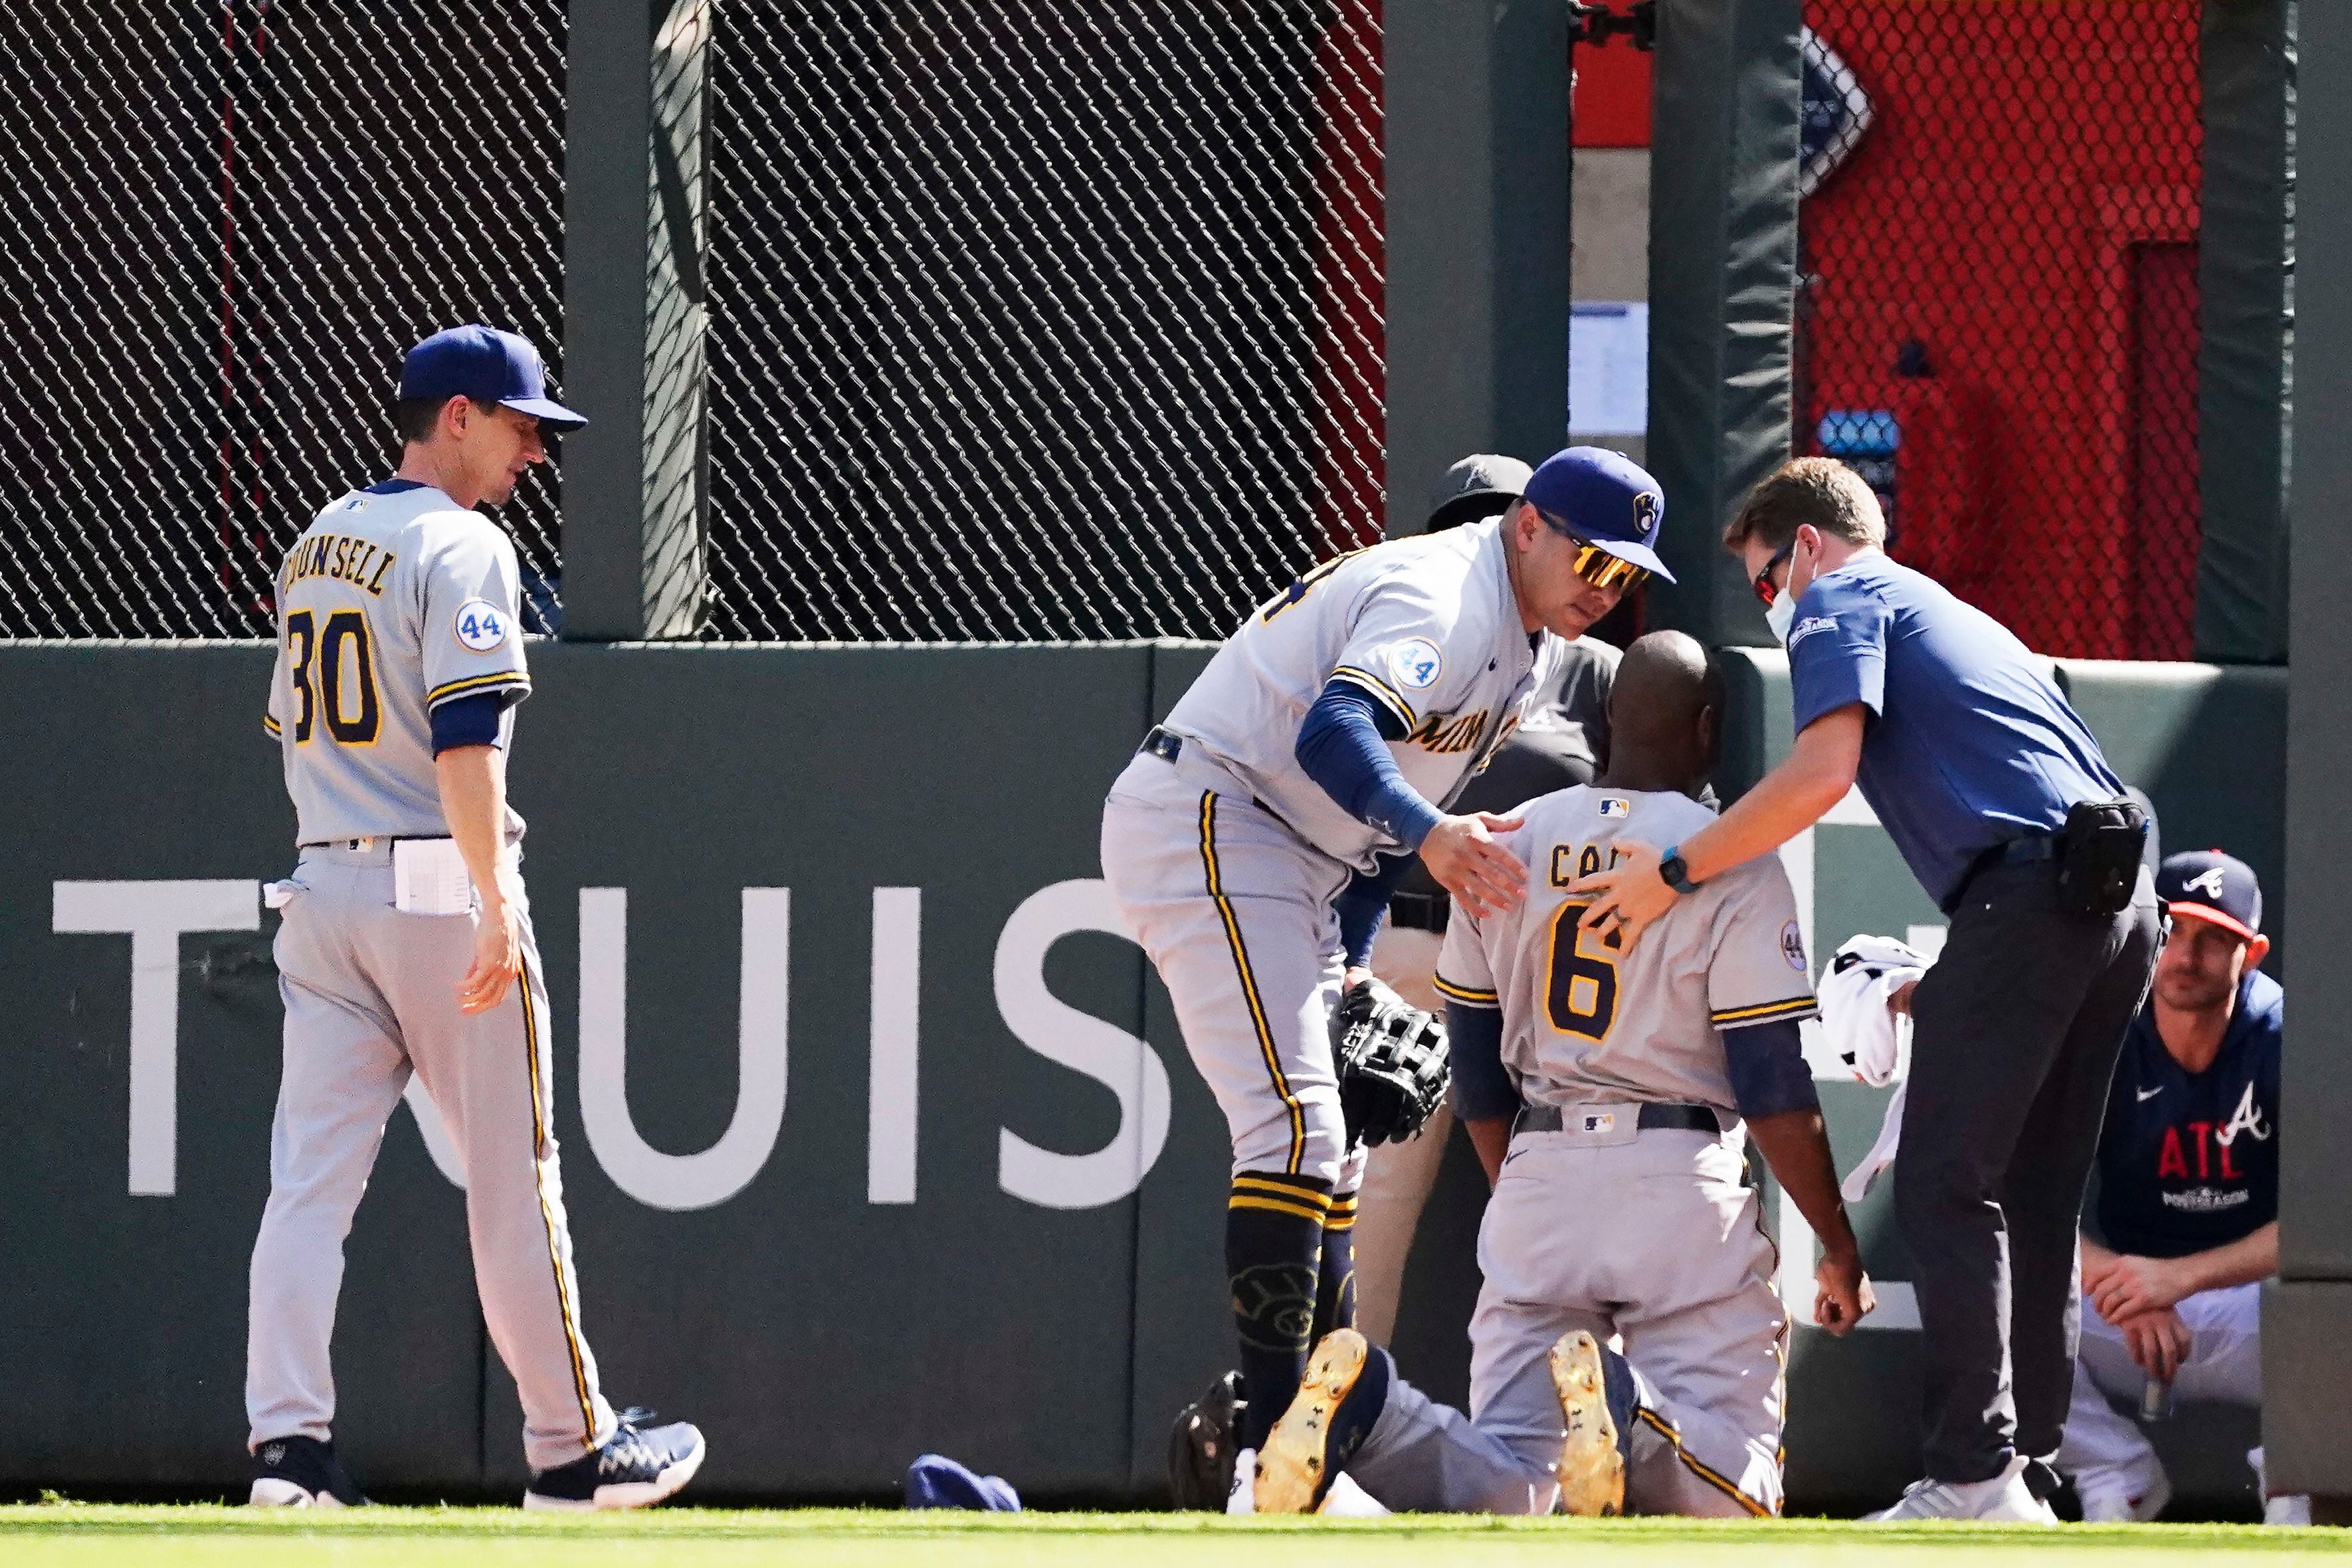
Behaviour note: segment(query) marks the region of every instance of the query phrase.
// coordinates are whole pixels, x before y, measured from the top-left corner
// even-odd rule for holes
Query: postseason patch
[[[1630,816],[1630,800],[1624,797],[1604,796],[1599,802],[1599,815],[1604,818],[1624,818]]]
[[[1413,638],[1396,645],[1389,654],[1389,665],[1402,685],[1410,689],[1423,690],[1433,685],[1438,679],[1442,667],[1441,654],[1434,645],[1426,639]]]
[[[1817,616],[1809,618],[1796,626],[1790,634],[1786,646],[1791,649],[1800,642],[1819,632],[1834,629],[1836,622],[1831,617]]]
[[[503,611],[485,601],[477,598],[467,601],[457,610],[453,625],[455,636],[461,645],[475,653],[488,653],[502,646],[509,635],[509,619]]]
[[[1792,920],[1785,923],[1780,934],[1780,944],[1783,958],[1801,975],[1809,975],[1809,967],[1801,930],[1798,922]]]

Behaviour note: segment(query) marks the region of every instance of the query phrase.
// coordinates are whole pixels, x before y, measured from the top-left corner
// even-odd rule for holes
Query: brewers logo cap
[[[1655,552],[1664,509],[1662,488],[1647,471],[1623,455],[1598,447],[1571,447],[1556,453],[1535,469],[1523,493],[1555,530],[1572,533],[1612,555],[1654,574],[1669,584],[1675,581]]]
[[[2250,940],[2261,933],[2262,898],[2257,878],[2245,863],[2218,850],[2180,853],[2165,858],[2155,879],[2158,895],[2173,915],[2201,919]]]
[[[403,400],[466,397],[476,403],[494,402],[532,416],[557,432],[581,428],[588,420],[548,396],[541,357],[533,344],[520,335],[480,325],[467,325],[437,331],[415,346],[404,360],[398,396]]]

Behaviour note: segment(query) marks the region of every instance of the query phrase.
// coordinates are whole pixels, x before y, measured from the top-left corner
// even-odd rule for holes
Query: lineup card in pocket
[[[454,839],[402,840],[394,845],[394,908],[402,912],[438,915],[470,913],[474,907],[474,888],[462,857]]]

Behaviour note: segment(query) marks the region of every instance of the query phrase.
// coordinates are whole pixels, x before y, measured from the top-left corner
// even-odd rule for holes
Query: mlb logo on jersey
[[[1624,797],[1602,796],[1599,804],[1600,816],[1604,818],[1624,818],[1630,816],[1631,801]]]

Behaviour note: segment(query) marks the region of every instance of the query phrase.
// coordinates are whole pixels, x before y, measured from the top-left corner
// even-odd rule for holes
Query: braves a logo
[[[2254,1100],[2253,1085],[2249,1082],[2229,1121],[2215,1131],[2216,1141],[2225,1148],[2231,1144],[2240,1132],[2245,1132],[2257,1142],[2267,1142],[2273,1132]],[[2218,878],[2220,874],[2217,868],[2210,875]]]
[[[2217,864],[2185,883],[2185,889],[2202,891],[2209,899],[2219,900],[2224,893],[2224,868]]]

